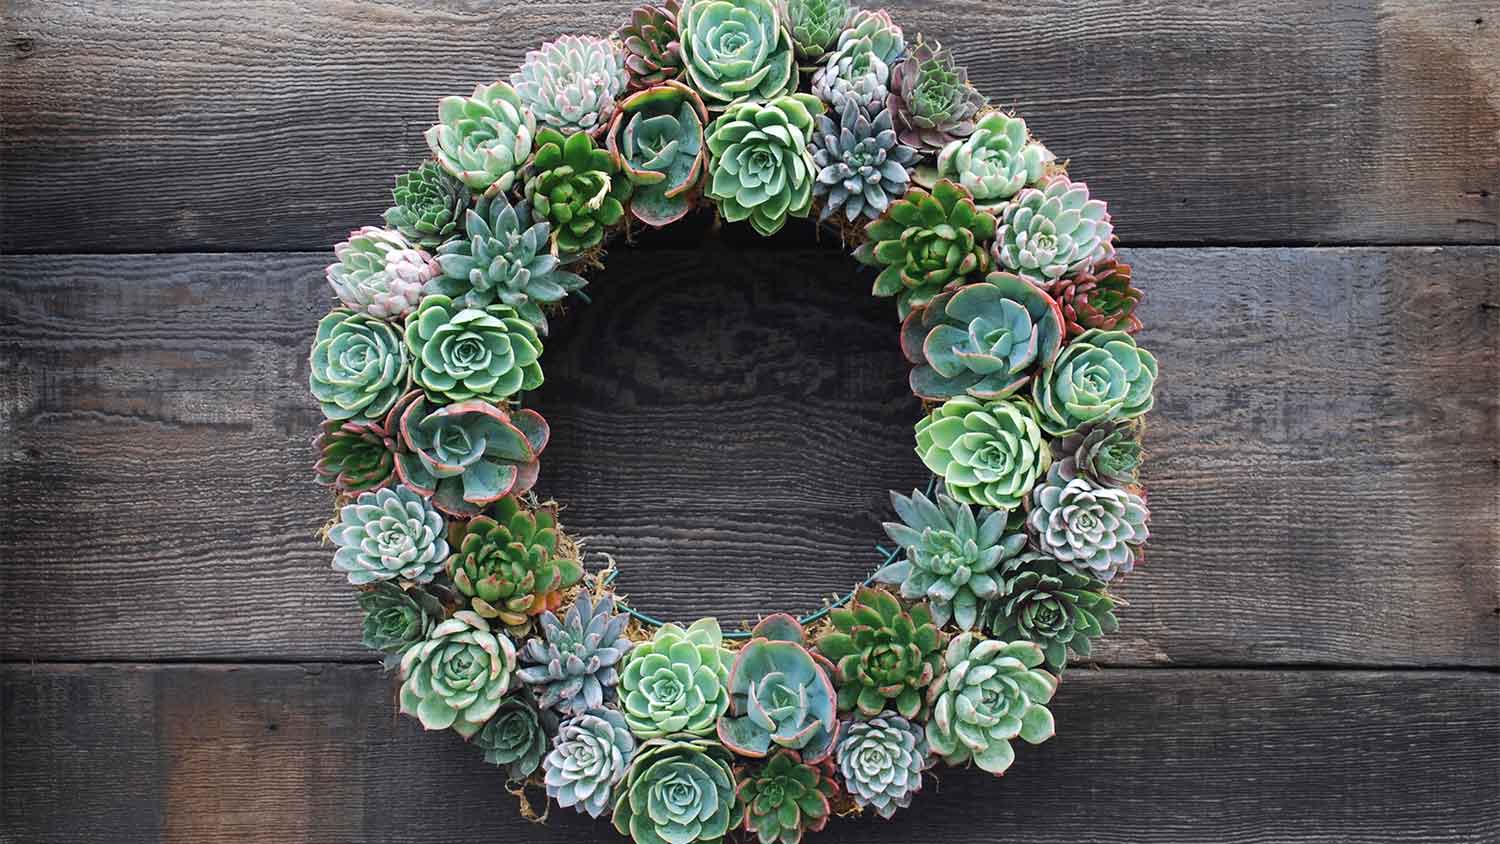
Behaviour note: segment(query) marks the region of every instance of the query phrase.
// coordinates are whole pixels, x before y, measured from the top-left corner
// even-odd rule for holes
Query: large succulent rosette
[[[418,718],[428,730],[452,729],[467,739],[479,732],[500,707],[513,682],[517,659],[514,646],[504,634],[492,631],[484,619],[471,612],[461,611],[432,629],[425,640],[406,651],[401,661],[402,685],[400,695],[401,712]]]
[[[636,844],[686,844],[720,842],[739,819],[736,809],[735,778],[729,751],[717,743],[706,739],[686,738],[663,738],[651,741],[641,746],[619,790],[613,813],[613,825],[621,834],[629,835]]]
[[[762,235],[772,235],[783,227],[788,217],[806,217],[811,207],[816,168],[807,144],[814,130],[814,119],[824,108],[816,98],[803,94],[779,97],[764,104],[748,103],[730,107],[712,125],[706,138],[711,158],[708,195],[718,202],[725,219],[731,222],[749,221],[754,229]]]
[[[684,0],[677,16],[681,53],[689,84],[703,95],[704,100],[716,109],[738,102],[765,102],[795,92],[798,82],[792,38],[782,16],[782,8],[778,0]]]
[[[754,629],[751,640],[738,652],[729,679],[730,707],[718,724],[718,735],[723,744],[741,755],[758,758],[768,755],[776,747],[797,751],[810,764],[828,758],[838,733],[837,698],[831,678],[835,670],[826,658],[810,650],[801,624],[790,616],[779,614],[767,618]]]

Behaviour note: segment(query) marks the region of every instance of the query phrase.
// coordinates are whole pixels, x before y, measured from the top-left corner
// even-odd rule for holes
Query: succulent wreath
[[[845,0],[674,0],[639,8],[613,37],[564,36],[530,53],[511,78],[440,100],[437,123],[425,133],[433,157],[397,179],[383,225],[359,228],[337,247],[326,277],[341,303],[317,324],[309,384],[324,413],[316,474],[339,498],[333,564],[359,590],[364,642],[400,672],[400,709],[430,730],[454,730],[516,782],[540,787],[557,805],[604,817],[639,844],[717,842],[739,828],[767,843],[795,844],[834,815],[870,810],[886,818],[911,802],[935,761],[1006,773],[1016,738],[1035,745],[1055,734],[1050,702],[1070,655],[1089,657],[1093,640],[1118,628],[1109,584],[1137,565],[1150,517],[1139,481],[1141,418],[1152,407],[1157,361],[1134,340],[1141,293],[1116,255],[1110,214],[1013,115],[991,107],[941,45],[909,39],[886,11],[853,10]],[[703,205],[766,236],[812,213],[858,245],[853,257],[877,270],[873,295],[895,298],[911,389],[922,405],[914,446],[936,486],[897,495],[883,564],[848,596],[804,618],[773,614],[747,633],[725,632],[713,617],[678,626],[634,610],[612,589],[613,567],[588,573],[579,548],[533,491],[550,428],[521,398],[541,384],[549,312],[583,289],[609,238],[633,224],[664,227]]]

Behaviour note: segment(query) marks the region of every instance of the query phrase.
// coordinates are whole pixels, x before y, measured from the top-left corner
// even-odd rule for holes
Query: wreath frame
[[[740,829],[766,843],[795,844],[836,816],[872,811],[885,818],[908,806],[937,761],[1003,774],[1013,762],[1012,739],[1041,744],[1056,732],[1049,704],[1069,659],[1118,626],[1110,584],[1133,569],[1149,536],[1140,439],[1158,371],[1154,357],[1135,343],[1141,292],[1115,252],[1112,217],[1014,115],[990,105],[941,45],[907,37],[887,11],[854,10],[846,0],[669,0],[640,7],[612,37],[564,36],[531,52],[515,75],[439,103],[439,122],[425,133],[433,157],[397,179],[383,225],[353,230],[325,272],[339,303],[319,324],[310,359],[310,387],[327,417],[318,440],[317,480],[335,490],[339,514],[325,532],[364,612],[363,641],[400,672],[400,709],[430,730],[454,730],[505,770],[528,818],[527,784],[645,844],[715,842]],[[770,614],[749,631],[725,631],[712,616],[681,626],[639,611],[614,589],[615,563],[589,571],[581,544],[561,531],[555,506],[533,492],[551,430],[522,397],[540,385],[548,315],[584,289],[612,240],[635,224],[662,228],[703,207],[767,236],[813,212],[878,273],[873,294],[897,299],[900,343],[922,411],[915,427],[916,452],[934,476],[926,491],[890,495],[896,514],[880,564],[860,586],[806,615]]]

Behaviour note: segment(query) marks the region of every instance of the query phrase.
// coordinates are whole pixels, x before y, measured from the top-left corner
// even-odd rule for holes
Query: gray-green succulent
[[[706,139],[710,154],[709,196],[717,201],[724,218],[732,223],[749,220],[755,231],[766,237],[780,230],[789,217],[806,217],[810,210],[817,171],[807,144],[815,128],[815,116],[822,113],[823,104],[810,94],[793,94],[762,103],[750,102],[731,106],[712,124]]]
[[[815,62],[822,58],[835,43],[851,13],[851,4],[846,0],[784,0],[787,25],[791,32],[797,57],[802,61]]]
[[[1003,641],[1033,641],[1043,648],[1047,666],[1060,674],[1066,666],[1069,650],[1085,658],[1092,654],[1091,639],[1118,631],[1118,622],[1113,612],[1115,603],[1102,582],[1072,570],[1046,554],[1027,552],[1005,563],[1000,597],[990,602],[984,610],[984,625],[996,639]]]
[[[384,213],[384,223],[398,231],[412,243],[427,249],[433,249],[461,232],[464,216],[471,203],[471,192],[465,184],[433,161],[426,161],[415,169],[397,177],[392,193],[395,204]]]
[[[678,81],[668,81],[628,96],[621,104],[607,135],[607,147],[625,173],[636,185],[630,208],[635,218],[653,227],[665,226],[685,216],[694,206],[707,169],[704,136],[709,114],[699,95]]]
[[[836,48],[828,55],[812,79],[812,92],[831,107],[838,108],[844,99],[853,99],[860,108],[871,114],[885,107],[890,91],[891,67],[904,56],[906,48],[903,32],[886,11],[859,10],[852,15],[846,28],[839,36]]]
[[[562,722],[552,748],[544,760],[544,782],[547,795],[561,805],[598,818],[608,810],[617,784],[624,778],[637,747],[621,713],[613,709],[593,708],[579,713]]]
[[[1086,423],[1070,434],[1054,442],[1053,448],[1063,472],[1081,476],[1097,486],[1124,488],[1136,485],[1139,481],[1139,470],[1142,462],[1141,425],[1137,419],[1122,422],[1108,421]]]
[[[549,712],[540,711],[529,694],[523,691],[510,694],[504,699],[494,715],[473,738],[474,744],[483,751],[485,762],[507,768],[508,777],[513,780],[523,780],[539,768],[549,746],[549,734],[555,733],[558,725],[555,717]]]
[[[817,128],[810,140],[817,177],[813,187],[814,195],[824,198],[819,220],[826,220],[841,210],[847,220],[876,219],[896,200],[904,196],[911,181],[911,171],[917,160],[917,151],[898,142],[888,110],[879,109],[872,120],[851,98],[844,98],[838,106],[837,121],[825,113],[817,118]]]
[[[710,108],[719,109],[738,102],[765,102],[793,93],[798,83],[792,37],[783,17],[779,0],[684,0],[677,18],[680,37],[680,50],[686,72],[686,81],[701,94]]]
[[[310,355],[310,389],[328,420],[378,425],[407,389],[409,377],[409,357],[398,328],[385,321],[339,307],[320,320]]]
[[[1057,678],[1037,668],[1044,662],[1043,648],[1032,642],[1004,642],[985,639],[970,631],[953,638],[946,653],[947,673],[934,682],[929,694],[933,714],[925,726],[929,746],[951,766],[973,761],[983,770],[1002,776],[1015,758],[1011,740],[1018,737],[1031,744],[1040,744],[1055,733],[1054,718],[1046,706],[1057,689]]]
[[[956,500],[1003,510],[1017,510],[1052,463],[1051,449],[1037,422],[1035,409],[1027,401],[1014,399],[985,402],[966,396],[959,396],[946,401],[915,425],[916,452],[931,471],[943,478],[948,491]]]
[[[933,764],[923,727],[895,713],[883,713],[866,720],[855,720],[847,723],[835,753],[835,761],[851,798],[861,807],[873,809],[881,818],[892,818],[898,808],[907,808],[921,787],[923,771]]]
[[[473,190],[492,193],[510,190],[521,168],[531,157],[533,140],[537,130],[535,116],[525,108],[515,90],[503,81],[486,86],[478,85],[471,97],[449,96],[439,102],[439,122],[425,133],[426,142],[442,168]]]
[[[620,684],[621,707],[632,732],[644,740],[676,734],[710,735],[729,705],[727,685],[734,654],[723,646],[723,635],[716,619],[704,618],[684,629],[674,624],[662,625],[650,641],[637,644],[626,658]]]
[[[535,389],[544,382],[540,361],[542,345],[536,328],[508,305],[496,304],[483,308],[466,307],[439,293],[424,297],[417,311],[406,321],[405,342],[412,358],[412,380],[437,402],[460,402],[476,398],[491,402],[502,401],[522,391]]]
[[[994,256],[999,266],[1042,284],[1048,284],[1068,275],[1088,270],[1096,263],[1114,257],[1112,221],[1104,202],[1090,198],[1087,185],[1059,174],[1054,176],[1041,188],[1025,188],[1005,205],[994,245]]]
[[[1035,488],[1027,524],[1037,548],[1055,559],[1066,569],[1106,582],[1133,569],[1141,546],[1148,538],[1149,511],[1144,500],[1132,491],[1098,486],[1066,469],[1062,464],[1055,464],[1049,472],[1045,482]]]
[[[365,647],[384,652],[387,670],[399,664],[399,655],[412,645],[425,639],[437,621],[445,617],[444,607],[437,598],[420,587],[405,588],[391,581],[377,581],[368,590],[360,592],[357,601],[364,614],[362,626],[362,643]]]
[[[350,582],[356,586],[398,579],[422,583],[430,582],[442,568],[449,551],[443,517],[428,501],[410,488],[403,485],[365,493],[340,509],[340,520],[328,533],[329,539],[338,547],[333,560],[333,569],[347,573]]]
[[[927,44],[919,40],[903,60],[892,67],[888,105],[903,143],[927,151],[938,152],[955,140],[967,137],[974,132],[976,116],[986,104],[985,98],[969,81],[966,69],[958,66],[952,54],[937,43]]]
[[[403,656],[401,666],[403,681],[400,692],[400,710],[417,718],[427,730],[453,729],[466,739],[475,735],[499,709],[513,682],[516,659],[515,647],[504,634],[492,631],[484,619],[472,612],[460,611],[433,628],[426,640],[408,649]]]
[[[637,844],[718,844],[741,818],[737,811],[735,776],[730,752],[718,743],[705,739],[681,738],[663,738],[650,741],[640,747],[618,791],[612,817],[613,825],[620,834],[629,836]]]
[[[621,47],[608,38],[590,36],[564,35],[559,38],[527,53],[524,62],[510,80],[523,104],[535,117],[539,127],[554,129],[566,135],[581,132],[597,135],[603,132],[613,116],[616,100],[626,87],[625,55]]]
[[[1066,436],[1087,424],[1111,420],[1120,421],[1142,416],[1153,407],[1158,365],[1154,355],[1138,346],[1133,336],[1125,332],[1092,329],[1075,338],[1034,380],[1033,393],[1041,427],[1054,436]]]
[[[824,657],[810,650],[805,631],[798,621],[785,613],[766,617],[752,632],[752,638],[737,654],[729,678],[730,707],[717,724],[719,740],[740,755],[761,759],[778,748],[797,751],[805,763],[815,764],[829,758],[838,734],[837,698],[832,680],[836,668]]]
[[[1024,120],[995,110],[983,116],[969,137],[952,141],[939,152],[932,175],[922,180],[952,179],[968,190],[980,207],[996,211],[1025,187],[1035,187],[1041,183],[1047,166],[1054,158],[1043,145],[1031,139]]]
[[[413,391],[403,401],[399,425],[401,447],[396,455],[398,476],[406,486],[431,499],[437,509],[456,518],[468,519],[479,515],[487,505],[529,491],[538,477],[539,457],[550,437],[550,429],[543,417],[529,408],[509,412],[485,401],[474,399],[443,405],[430,402],[420,391]]]
[[[540,618],[540,636],[527,641],[521,655],[526,666],[519,673],[520,679],[537,690],[540,705],[567,715],[580,714],[614,700],[619,679],[618,667],[633,643],[623,634],[629,617],[623,613],[616,614],[614,599],[608,596],[593,599],[585,591],[561,619],[549,610]]]

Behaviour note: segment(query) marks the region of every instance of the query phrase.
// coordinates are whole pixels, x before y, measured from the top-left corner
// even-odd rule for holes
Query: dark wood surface
[[[1144,341],[1164,370],[1148,441],[1154,540],[1146,563],[1120,587],[1122,631],[1099,649],[1100,670],[1070,670],[1055,704],[1061,731],[997,783],[977,771],[947,771],[897,820],[840,822],[807,842],[994,844],[1012,841],[1280,844],[1500,842],[1500,371],[1500,12],[1477,0],[1035,3],[893,0],[901,23],[952,44],[995,100],[1015,107],[1112,207],[1146,295]],[[606,827],[558,810],[544,828],[520,820],[500,774],[452,736],[430,736],[396,713],[393,684],[357,645],[358,611],[314,535],[332,513],[309,470],[318,411],[305,393],[307,342],[329,299],[321,275],[332,243],[385,208],[390,176],[417,161],[436,98],[508,73],[524,50],[569,29],[604,32],[629,2],[446,3],[436,8],[391,2],[23,2],[0,7],[0,741],[0,843],[510,841],[615,841]],[[554,424],[539,491],[565,502],[564,524],[623,567],[620,583],[644,608],[679,617],[809,608],[868,573],[890,489],[926,482],[909,444],[916,406],[904,389],[890,303],[867,298],[868,276],[800,228],[770,242],[696,222],[614,253],[585,305],[556,322],[536,403]]]

